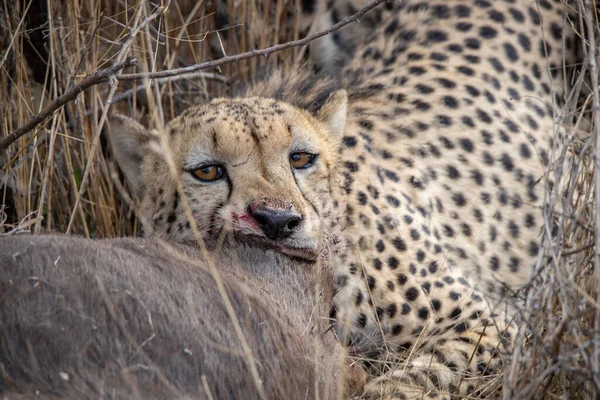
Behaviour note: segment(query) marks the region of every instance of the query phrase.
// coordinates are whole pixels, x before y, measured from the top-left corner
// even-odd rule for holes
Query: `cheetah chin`
[[[248,235],[239,233],[235,233],[233,237],[236,243],[250,247],[255,247],[267,250],[275,250],[287,256],[305,261],[312,262],[317,260],[321,252],[316,241],[312,243],[308,243],[304,241],[292,240],[284,242],[275,241],[270,239],[254,235]]]

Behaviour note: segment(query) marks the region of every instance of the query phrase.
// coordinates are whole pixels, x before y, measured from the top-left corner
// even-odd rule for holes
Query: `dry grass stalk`
[[[29,0],[11,0],[0,6],[0,49],[0,101],[0,138],[5,139],[74,87],[80,78],[111,67],[128,39],[137,65],[127,70],[142,83],[123,81],[113,93],[111,108],[157,127],[193,104],[227,93],[229,81],[245,81],[256,75],[267,62],[266,57],[242,58],[234,64],[222,64],[217,71],[150,80],[158,70],[189,68],[213,60],[285,43],[299,38],[299,0],[283,0],[202,2],[174,1],[166,15],[144,25],[137,35],[132,35],[136,14],[148,16],[154,12],[149,1],[140,6],[106,0],[36,2]],[[600,210],[596,201],[600,194],[600,168],[595,160],[600,153],[600,105],[597,64],[599,31],[598,16],[591,0],[568,3],[578,11],[579,21],[564,20],[580,29],[586,59],[572,83],[566,105],[557,123],[567,128],[547,175],[557,184],[548,187],[542,249],[532,284],[521,293],[524,303],[520,334],[523,342],[515,348],[504,378],[504,398],[600,398],[600,258],[595,251],[600,245]],[[138,234],[140,221],[131,216],[132,202],[114,181],[120,182],[107,155],[98,148],[102,121],[109,109],[106,100],[110,95],[105,85],[96,85],[81,93],[76,101],[66,101],[47,115],[53,117],[33,135],[24,135],[0,152],[0,235],[32,230],[70,232],[90,237],[109,237]],[[298,64],[301,47],[270,55],[268,60],[286,69]],[[93,190],[85,190],[85,180]]]
[[[519,336],[504,378],[503,398],[534,399],[558,398],[581,399],[600,397],[599,351],[600,319],[600,276],[594,248],[598,246],[600,223],[596,199],[600,193],[600,175],[594,153],[598,155],[598,131],[600,124],[597,59],[598,19],[596,8],[588,0],[569,4],[576,10],[579,20],[574,22],[565,18],[565,23],[575,26],[581,34],[581,45],[585,58],[580,66],[576,66],[571,87],[565,89],[566,104],[556,119],[557,126],[555,137],[558,145],[554,155],[554,162],[549,165],[547,172],[550,181],[556,183],[546,188],[545,224],[541,241],[544,252],[540,255],[532,282],[520,295],[524,299]],[[566,73],[571,66],[564,66],[562,72]],[[566,134],[562,136],[557,135],[561,128]]]

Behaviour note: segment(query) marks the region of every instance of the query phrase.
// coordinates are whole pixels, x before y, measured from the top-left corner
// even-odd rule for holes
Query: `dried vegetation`
[[[32,116],[90,74],[133,57],[138,63],[122,73],[148,72],[186,66],[299,38],[299,0],[274,0],[172,1],[165,17],[161,13],[159,1],[66,0],[62,1],[6,0],[0,8],[0,140],[30,120]],[[581,1],[570,2],[580,20],[564,20],[579,30],[585,57],[580,64],[565,69],[575,69],[563,112],[556,120],[569,133],[562,139],[546,174],[556,184],[547,186],[544,230],[540,241],[543,248],[531,285],[520,293],[523,311],[519,340],[502,379],[505,388],[500,395],[509,398],[600,398],[600,270],[595,266],[600,256],[596,253],[600,214],[596,212],[600,175],[594,168],[594,156],[600,153],[598,138],[600,112],[597,72],[599,24],[594,3]],[[247,59],[215,69],[169,78],[134,81],[112,81],[91,87],[55,111],[49,118],[0,152],[0,236],[22,231],[42,232],[51,231],[68,232],[89,237],[109,237],[138,234],[139,225],[118,189],[121,181],[100,134],[109,101],[112,109],[132,116],[150,126],[159,126],[188,106],[227,93],[232,82],[243,82],[258,74],[268,61],[285,68],[299,68],[304,50],[299,47],[265,57]]]
[[[182,67],[254,49],[262,48],[297,38],[299,31],[296,0],[262,1],[172,1],[167,10],[159,1],[60,1],[8,0],[0,11],[0,108],[0,138],[4,138],[27,122],[39,111],[93,73],[135,58],[136,65],[120,71],[124,73],[147,72]],[[37,232],[52,231],[68,232],[93,237],[112,237],[137,233],[137,225],[115,191],[113,183],[114,165],[107,159],[101,130],[108,100],[112,100],[111,110],[130,115],[148,126],[160,126],[189,106],[227,93],[231,82],[244,81],[258,74],[268,61],[290,68],[301,47],[264,57],[248,59],[214,69],[164,79],[110,82],[92,87],[53,113],[46,121],[2,151],[0,176],[3,232],[19,227]]]

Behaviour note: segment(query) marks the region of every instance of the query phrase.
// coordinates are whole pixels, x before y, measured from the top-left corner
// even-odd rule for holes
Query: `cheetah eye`
[[[298,152],[290,154],[290,162],[293,168],[298,169],[305,169],[311,167],[317,155],[309,153],[303,152]]]
[[[224,169],[222,166],[213,164],[214,165],[205,165],[195,170],[191,171],[194,176],[201,181],[206,182],[210,182],[215,181],[222,177],[224,173]]]

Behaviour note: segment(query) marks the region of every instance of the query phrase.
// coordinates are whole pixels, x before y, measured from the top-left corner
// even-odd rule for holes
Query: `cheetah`
[[[141,189],[142,213],[159,234],[173,240],[192,240],[195,236],[166,163],[146,147],[160,151],[158,138],[172,143],[175,171],[202,237],[213,243],[217,236],[311,260],[323,259],[335,272],[336,294],[332,311],[339,339],[362,352],[375,376],[366,388],[365,398],[449,398],[453,395],[486,395],[493,391],[506,353],[514,343],[518,313],[518,290],[529,282],[540,250],[545,169],[553,160],[553,140],[565,77],[560,66],[574,62],[576,37],[564,20],[566,4],[559,1],[476,0],[426,1],[408,0],[379,13],[368,36],[349,35],[355,41],[342,66],[317,77],[306,72],[274,72],[267,80],[250,85],[231,98],[189,110],[157,134],[150,135],[140,126],[122,129],[122,138],[145,137],[123,147],[134,151],[120,163]],[[337,52],[335,41],[315,46],[316,51]],[[310,240],[301,245],[289,239],[297,234]],[[201,169],[201,182],[192,176]],[[255,215],[256,207],[269,211]]]
[[[576,38],[567,19],[571,10],[569,2],[553,1],[406,1],[383,9],[356,29],[319,39],[311,48],[313,60],[326,71],[352,86],[378,92],[366,101],[351,102],[342,155],[346,170],[346,191],[351,201],[347,210],[346,249],[333,264],[347,268],[338,272],[338,318],[351,333],[379,326],[385,339],[387,351],[411,360],[390,374],[398,389],[379,389],[408,397],[415,391],[408,386],[431,387],[430,397],[440,390],[463,395],[484,392],[472,383],[499,371],[503,351],[510,348],[515,332],[515,291],[529,283],[540,252],[539,236],[542,232],[543,192],[548,183],[544,171],[553,160],[553,143],[562,137],[559,112],[564,99],[565,78],[562,68],[577,59]],[[313,30],[319,30],[357,11],[359,1],[319,2]]]

